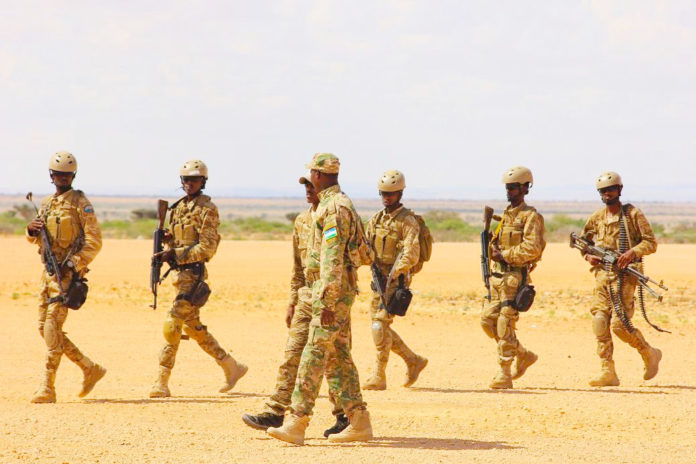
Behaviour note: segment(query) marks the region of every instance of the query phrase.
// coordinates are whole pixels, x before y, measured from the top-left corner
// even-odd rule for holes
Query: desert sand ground
[[[161,326],[173,289],[163,285],[158,311],[151,310],[147,285],[149,241],[107,240],[90,273],[90,297],[83,309],[71,312],[64,328],[84,352],[108,368],[108,374],[85,400],[77,397],[82,373],[64,358],[57,379],[58,404],[37,406],[28,402],[40,379],[45,347],[36,329],[36,304],[40,265],[34,248],[20,238],[0,238],[0,311],[3,354],[0,366],[0,462],[100,463],[257,462],[504,462],[527,463],[550,462],[696,462],[693,446],[696,433],[696,319],[693,308],[696,297],[696,246],[680,245],[662,246],[647,262],[647,274],[664,279],[670,289],[662,305],[649,300],[649,315],[673,334],[655,333],[637,315],[634,321],[652,343],[665,352],[659,375],[651,381],[642,381],[642,363],[637,353],[618,341],[614,353],[622,386],[602,389],[588,388],[587,381],[599,368],[588,312],[593,280],[581,258],[564,244],[551,244],[533,277],[539,293],[537,303],[518,323],[520,340],[541,358],[510,391],[491,391],[486,387],[496,370],[494,343],[477,326],[483,291],[478,272],[478,252],[476,244],[436,244],[432,260],[414,280],[415,300],[408,316],[395,322],[394,327],[414,349],[431,360],[414,388],[400,388],[405,365],[394,356],[388,368],[389,390],[363,393],[372,417],[376,439],[366,444],[332,445],[322,438],[322,430],[333,423],[324,386],[303,448],[282,443],[242,424],[242,412],[258,412],[272,389],[285,341],[284,311],[290,262],[288,242],[224,242],[209,267],[213,294],[201,316],[211,332],[250,369],[231,395],[216,393],[223,376],[218,366],[192,342],[182,342],[171,383],[172,399],[150,400],[147,395],[157,369],[157,353],[163,343]],[[374,355],[367,314],[368,274],[361,270],[362,293],[353,309],[353,354],[362,378],[367,376]]]

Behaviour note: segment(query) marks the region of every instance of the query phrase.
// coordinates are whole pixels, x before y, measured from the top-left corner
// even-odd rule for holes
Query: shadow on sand
[[[201,403],[228,403],[236,398],[251,397],[266,397],[266,395],[251,393],[234,392],[230,394],[218,396],[184,397],[152,398],[125,399],[119,398],[112,399],[108,398],[85,399],[71,402],[74,403],[114,404],[146,404],[169,403],[188,403],[192,404]]]
[[[341,447],[382,448],[413,449],[436,450],[469,450],[518,449],[523,447],[508,444],[504,442],[492,441],[494,442],[461,439],[404,437],[377,437],[370,441],[365,443],[330,443],[325,440],[311,439],[305,443],[311,446],[322,447]]]
[[[452,389],[442,388],[420,387],[411,387],[409,390],[420,392],[449,393],[478,393],[501,394],[519,394],[526,395],[534,394],[538,395],[546,393],[536,391],[529,391],[532,390],[541,390],[539,389],[468,389]]]
[[[577,392],[600,393],[627,394],[658,394],[667,395],[672,393],[663,391],[650,391],[634,389],[619,389],[615,387],[580,388],[569,388],[547,387],[526,387],[526,389],[532,390],[536,390],[566,392]],[[651,388],[670,388],[668,387],[645,386]]]

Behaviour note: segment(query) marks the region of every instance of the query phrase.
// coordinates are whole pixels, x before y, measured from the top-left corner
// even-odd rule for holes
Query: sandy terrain
[[[202,316],[212,333],[250,368],[231,396],[216,393],[223,376],[218,366],[193,343],[183,341],[170,385],[174,397],[163,401],[146,398],[157,369],[157,353],[163,342],[160,328],[173,291],[168,284],[161,289],[161,308],[152,312],[147,285],[150,242],[108,240],[92,267],[90,298],[83,309],[71,312],[64,328],[83,351],[110,370],[87,399],[77,399],[81,378],[79,369],[64,358],[57,379],[58,404],[37,406],[28,402],[40,379],[45,347],[36,329],[36,297],[40,266],[35,250],[20,238],[0,238],[0,250],[4,265],[0,270],[0,336],[3,352],[0,368],[0,462],[100,463],[227,462],[503,462],[526,463],[551,462],[696,462],[692,447],[696,433],[696,315],[692,309],[696,300],[696,246],[678,245],[664,246],[646,263],[649,275],[664,279],[670,290],[663,304],[648,303],[653,320],[674,333],[663,334],[650,330],[639,316],[634,321],[664,354],[659,375],[649,382],[642,381],[642,363],[637,353],[619,342],[614,351],[622,386],[600,390],[587,387],[587,379],[599,369],[588,312],[592,280],[582,259],[565,245],[552,243],[534,277],[539,293],[537,305],[518,323],[520,340],[540,355],[540,360],[510,391],[494,392],[486,388],[496,369],[494,343],[481,332],[477,319],[483,293],[478,272],[478,252],[475,244],[437,244],[433,259],[413,282],[417,294],[408,318],[397,320],[394,326],[412,347],[431,361],[413,389],[399,387],[405,367],[399,358],[392,359],[388,371],[389,389],[385,392],[365,392],[376,437],[370,444],[329,445],[320,434],[332,421],[324,388],[307,434],[307,447],[297,447],[279,442],[245,426],[239,418],[244,411],[258,412],[273,386],[285,339],[283,318],[290,261],[288,242],[223,242],[210,270],[213,295]],[[367,272],[360,274],[363,292],[354,308],[354,357],[362,378],[366,377],[374,356],[367,315]]]

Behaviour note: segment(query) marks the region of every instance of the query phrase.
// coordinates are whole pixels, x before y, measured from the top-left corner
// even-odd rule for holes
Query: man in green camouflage
[[[357,290],[357,267],[368,262],[374,256],[364,256],[370,250],[363,241],[364,237],[361,220],[349,198],[342,192],[338,184],[339,160],[335,155],[328,153],[316,153],[308,167],[311,172],[311,181],[317,190],[320,202],[315,214],[312,238],[305,275],[312,290],[312,319],[307,343],[303,350],[291,406],[282,426],[268,429],[268,434],[275,438],[299,445],[304,444],[304,437],[325,372],[331,388],[337,391],[337,400],[349,419],[350,425],[340,433],[331,435],[328,439],[335,442],[366,441],[372,438],[370,419],[361,395],[358,373],[351,356],[351,309]]]
[[[613,358],[613,344],[611,332],[638,351],[644,363],[644,379],[649,380],[657,375],[662,353],[659,349],[651,347],[639,330],[634,327],[632,331],[618,318],[612,319],[612,293],[630,322],[634,312],[634,297],[638,280],[630,274],[623,274],[620,284],[617,272],[603,269],[600,258],[590,254],[585,254],[585,258],[591,265],[596,280],[593,304],[591,309],[593,330],[597,339],[597,352],[601,361],[601,370],[599,376],[589,381],[589,385],[598,387],[619,385],[619,379],[616,373]],[[617,265],[621,270],[646,255],[654,253],[657,248],[657,242],[650,225],[642,211],[630,204],[621,205],[620,197],[623,186],[621,178],[618,173],[609,171],[602,174],[596,182],[596,187],[605,206],[592,214],[584,227],[583,236],[594,241],[595,245],[620,252]],[[625,231],[625,243],[621,243],[621,228]]]
[[[270,427],[278,427],[283,424],[284,414],[290,405],[291,398],[303,349],[307,342],[312,312],[312,289],[307,283],[305,272],[309,248],[314,230],[313,216],[319,204],[319,198],[315,189],[310,180],[311,174],[308,172],[298,180],[305,188],[306,201],[310,204],[308,209],[297,216],[294,222],[292,242],[293,246],[293,269],[290,285],[290,297],[286,315],[286,322],[288,333],[285,351],[285,358],[279,369],[275,388],[262,413],[257,415],[246,414],[242,416],[244,423],[255,429],[266,430]],[[346,416],[337,404],[333,389],[330,389],[330,399],[335,407],[336,424],[324,432],[325,437],[340,432],[349,425]]]

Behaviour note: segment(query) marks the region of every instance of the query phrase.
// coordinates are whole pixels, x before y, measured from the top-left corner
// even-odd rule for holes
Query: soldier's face
[[[604,188],[598,190],[603,203],[609,205],[616,204],[619,200],[621,190],[620,186],[613,186]]]
[[[187,195],[193,195],[199,192],[201,189],[205,180],[204,176],[182,176],[181,179],[183,189]]]
[[[517,183],[510,183],[505,185],[508,202],[514,202],[523,196],[522,188],[521,184]]]
[[[75,174],[68,172],[50,171],[50,176],[53,183],[59,188],[65,188],[70,187],[74,178]]]
[[[311,183],[305,182],[304,186],[305,186],[306,201],[311,204],[316,205],[319,203],[319,199],[316,191]]]
[[[379,194],[381,197],[383,206],[388,207],[398,203],[401,197],[401,191],[395,192],[386,192],[380,191]]]

